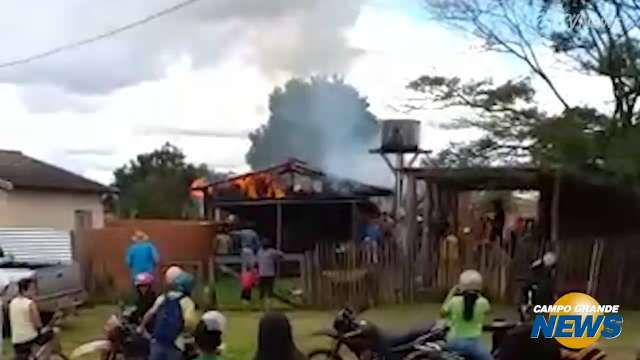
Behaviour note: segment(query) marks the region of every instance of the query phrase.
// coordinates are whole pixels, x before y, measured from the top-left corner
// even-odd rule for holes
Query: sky
[[[137,28],[97,42],[23,65],[0,69],[0,149],[18,150],[104,183],[111,183],[113,170],[141,152],[149,152],[168,141],[183,149],[189,161],[206,164],[218,170],[240,172],[248,169],[244,157],[250,145],[247,134],[268,120],[268,94],[292,76],[307,76],[311,74],[341,74],[369,100],[373,112],[380,118],[416,118],[422,121],[422,148],[440,150],[451,142],[471,139],[479,134],[473,131],[448,131],[437,127],[456,114],[440,110],[429,110],[407,115],[396,110],[411,95],[405,89],[406,83],[424,74],[456,75],[466,79],[494,78],[497,82],[528,74],[526,68],[508,56],[480,51],[478,40],[432,21],[418,0],[201,0],[193,5]],[[133,1],[127,0],[96,1],[70,0],[5,0],[0,3],[0,64],[121,26],[176,4],[178,0]],[[557,86],[573,102],[602,106],[608,90],[603,80],[570,73],[557,64],[551,54],[542,54],[542,60],[553,64],[552,75],[560,79]],[[539,81],[533,83],[541,90],[536,100],[549,112],[560,111],[560,105]]]

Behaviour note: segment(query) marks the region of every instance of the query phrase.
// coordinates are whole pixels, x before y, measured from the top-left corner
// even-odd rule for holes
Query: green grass
[[[228,321],[228,330],[224,338],[227,348],[225,355],[225,360],[250,360],[255,349],[257,327],[261,314],[257,311],[225,311]],[[95,339],[100,338],[104,322],[114,309],[112,306],[98,306],[80,310],[78,316],[72,317],[65,322],[61,336],[64,350],[68,354],[77,346],[84,342]],[[429,321],[435,318],[438,308],[437,304],[421,304],[423,305],[386,307],[372,310],[365,313],[363,317],[372,321],[391,331],[406,329]],[[325,346],[327,340],[311,336],[314,331],[330,326],[334,313],[330,311],[289,311],[288,314],[292,321],[296,343],[302,350],[307,351],[319,346]],[[633,355],[636,347],[640,346],[640,312],[624,312],[625,320],[623,333],[619,339],[602,341],[606,347],[611,359],[617,360],[634,359]],[[512,314],[514,310],[504,307],[497,309],[495,316]],[[7,352],[9,342],[5,340],[5,356],[9,356],[12,352]]]

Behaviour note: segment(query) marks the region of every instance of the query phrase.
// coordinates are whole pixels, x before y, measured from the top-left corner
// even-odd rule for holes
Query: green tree
[[[455,121],[452,126],[481,128],[487,134],[483,139],[469,144],[458,144],[442,156],[454,153],[474,157],[482,161],[525,162],[562,166],[575,171],[595,171],[613,174],[626,181],[640,180],[640,164],[637,147],[632,145],[640,140],[638,128],[638,98],[640,94],[640,48],[638,38],[640,26],[640,3],[633,0],[556,0],[522,1],[498,0],[425,0],[428,9],[436,20],[474,35],[482,41],[486,50],[506,54],[526,65],[534,75],[545,83],[564,107],[563,113],[550,115],[538,110],[531,101],[535,93],[527,80],[515,80],[495,86],[490,81],[462,82],[459,78],[448,79],[435,76],[425,76],[411,83],[408,87],[427,95],[423,101],[453,107],[465,107],[471,114]],[[542,60],[541,52],[552,50],[555,60],[572,65],[577,73],[607,78],[611,86],[611,112],[601,113],[593,109],[576,106],[568,101],[556,85],[557,80],[550,75],[551,62]]]
[[[353,86],[347,84],[339,77],[312,77],[308,79],[293,78],[282,87],[276,88],[269,97],[269,105],[270,115],[267,123],[254,131],[249,135],[251,146],[246,156],[247,163],[254,169],[269,166],[286,160],[292,157],[300,158],[313,164],[326,166],[327,159],[343,157],[348,161],[351,154],[367,154],[375,140],[378,133],[378,124],[374,115],[368,110],[369,104]]]
[[[161,148],[148,153],[141,154],[122,167],[114,171],[115,185],[120,191],[117,207],[121,216],[141,218],[147,218],[176,219],[189,217],[193,210],[190,197],[190,185],[197,178],[210,175],[206,165],[197,166],[186,162],[184,154],[180,149],[166,142]]]

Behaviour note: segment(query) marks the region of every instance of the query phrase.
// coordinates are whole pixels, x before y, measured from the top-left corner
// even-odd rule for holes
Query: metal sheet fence
[[[65,263],[70,264],[73,260],[73,252],[71,236],[69,232],[45,228],[0,228],[0,246],[7,255],[13,255],[16,261],[22,262],[45,263]]]

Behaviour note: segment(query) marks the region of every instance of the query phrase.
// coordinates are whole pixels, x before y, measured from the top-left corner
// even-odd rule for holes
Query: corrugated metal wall
[[[13,255],[16,261],[22,262],[45,263],[72,263],[73,259],[70,233],[68,232],[45,228],[0,228],[0,244],[6,255]]]

